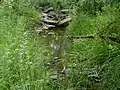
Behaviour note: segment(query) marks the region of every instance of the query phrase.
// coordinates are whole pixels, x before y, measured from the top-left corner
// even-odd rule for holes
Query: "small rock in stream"
[[[47,8],[44,12],[47,13],[54,10],[54,8],[52,7]]]
[[[49,32],[48,35],[54,35],[54,32]]]
[[[55,17],[49,14],[47,15],[48,17],[49,18],[53,20],[55,20]]]
[[[52,20],[44,19],[44,22],[51,24],[58,24],[58,21]]]
[[[68,9],[64,9],[60,10],[54,9],[55,8],[50,5],[45,5],[47,6],[40,7],[41,13],[41,22],[42,20],[41,30],[50,30],[58,27],[59,29],[61,25],[61,28],[63,24],[63,26],[67,26],[69,24],[67,23],[71,21],[71,18],[69,16],[69,10]],[[57,46],[54,46],[54,48],[55,50]]]
[[[63,25],[71,21],[71,18],[69,17],[65,19],[60,21],[58,24],[59,25]]]
[[[69,11],[68,9],[64,9],[60,11],[62,12],[61,13],[65,14],[70,12]]]
[[[44,30],[48,30],[49,28],[45,25],[41,28]]]
[[[44,30],[40,29],[42,30],[36,30],[36,32],[40,33]]]
[[[55,11],[50,11],[48,14],[48,16],[53,16],[53,17],[58,19],[59,16],[57,12]]]
[[[44,25],[50,29],[55,28],[57,26],[53,25],[46,24]]]
[[[47,17],[49,15],[46,13],[41,13],[42,15],[40,16],[44,17]]]
[[[65,19],[67,19],[65,18],[69,16],[66,14],[61,14],[60,17],[61,20]]]
[[[60,58],[58,57],[54,57],[54,60],[58,60]]]
[[[50,77],[51,79],[56,80],[57,80],[57,73],[58,75],[57,71],[53,71],[51,76]]]
[[[42,28],[38,28],[37,27],[36,32],[40,34],[41,33],[43,32]]]

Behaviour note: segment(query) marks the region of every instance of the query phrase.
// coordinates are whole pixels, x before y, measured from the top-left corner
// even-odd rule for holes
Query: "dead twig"
[[[108,42],[113,42],[120,43],[120,38],[109,36],[105,36],[101,35],[100,38]]]
[[[92,39],[96,37],[92,36],[66,36],[67,38],[76,39],[81,39],[92,38]]]

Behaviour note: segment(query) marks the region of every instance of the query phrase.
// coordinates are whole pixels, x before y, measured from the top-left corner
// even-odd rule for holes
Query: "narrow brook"
[[[41,34],[40,36],[45,46],[48,51],[48,55],[50,55],[47,57],[51,57],[51,59],[49,63],[48,62],[46,66],[50,68],[49,69],[53,72],[51,72],[51,79],[57,83],[61,84],[62,85],[68,85],[68,81],[69,83],[68,79],[67,74],[68,76],[68,69],[67,64],[68,64],[67,62],[69,58],[68,56],[70,45],[70,40],[64,36],[66,36],[66,30],[60,29],[56,30],[53,30],[46,34]]]
[[[68,76],[67,78],[68,73],[68,69],[67,64],[68,64],[67,62],[69,58],[68,57],[69,48],[70,42],[66,37],[67,35],[67,31],[66,27],[68,26],[70,21],[71,21],[71,17],[69,15],[69,10],[67,9],[59,9],[54,7],[50,5],[45,5],[47,6],[40,7],[41,17],[41,24],[37,30],[36,30],[39,34],[41,38],[41,39],[45,45],[45,46],[48,51],[48,55],[50,55],[45,57],[50,57],[51,59],[46,65],[51,71],[52,72],[50,76],[52,80],[57,82],[57,83],[62,85],[65,86],[63,85],[68,85]]]

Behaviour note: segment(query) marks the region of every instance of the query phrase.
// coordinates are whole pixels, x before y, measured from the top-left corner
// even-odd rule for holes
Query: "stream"
[[[40,36],[42,40],[44,43],[44,44],[48,51],[49,57],[51,57],[51,60],[45,65],[51,70],[52,70],[51,76],[50,76],[52,80],[56,81],[56,82],[61,84],[63,85],[67,85],[68,83],[68,76],[67,78],[68,71],[67,62],[69,58],[68,57],[68,53],[70,44],[70,40],[67,38],[65,38],[66,34],[66,30],[65,30],[57,29],[59,30],[54,30],[50,32],[48,33],[50,34],[41,34]]]
[[[50,57],[51,60],[50,61],[46,63],[46,67],[51,71],[50,74],[51,72],[50,78],[52,79],[52,83],[54,80],[55,82],[56,83],[60,85],[67,86],[69,84],[68,75],[69,70],[68,69],[67,63],[69,59],[68,56],[69,51],[70,41],[67,37],[66,39],[67,34],[67,30],[66,28],[71,20],[70,16],[69,15],[69,11],[68,9],[64,9],[60,10],[49,5],[42,7],[40,7],[41,17],[42,22],[41,23],[36,30],[36,31],[40,37],[48,52],[47,53],[46,57]]]

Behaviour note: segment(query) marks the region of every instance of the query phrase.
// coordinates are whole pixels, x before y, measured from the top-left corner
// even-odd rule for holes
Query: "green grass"
[[[73,20],[70,25],[69,28],[70,34],[74,36],[87,35],[92,35],[96,38],[94,39],[86,39],[80,40],[82,39],[74,40],[73,41],[71,49],[69,64],[71,68],[71,73],[70,75],[72,80],[71,80],[73,84],[76,88],[89,88],[97,90],[116,90],[118,89],[120,84],[119,81],[119,77],[120,73],[119,72],[120,48],[119,43],[116,43],[108,40],[104,40],[99,37],[99,35],[110,36],[112,36],[118,38],[120,37],[119,29],[120,30],[119,26],[120,22],[119,15],[119,9],[113,6],[114,7],[111,7],[107,6],[109,7],[104,7],[104,11],[96,16],[92,16],[92,17],[82,12],[81,13],[77,13],[73,16]],[[97,71],[100,77],[100,82],[96,82],[89,79],[88,76],[91,71],[95,71],[93,70]]]
[[[42,45],[40,40],[34,33],[33,29],[34,29],[32,25],[31,27],[31,23],[35,24],[34,23],[34,15],[30,16],[29,17],[29,14],[26,15],[23,11],[23,15],[21,15],[21,16],[10,7],[8,6],[3,6],[0,6],[0,90],[47,90],[49,89],[45,89],[45,85],[48,79],[46,71],[46,69],[44,66],[44,61],[48,59],[43,55],[42,50],[44,50],[44,45]],[[33,9],[34,11],[36,10],[34,9]],[[32,11],[30,14],[31,15]],[[30,7],[29,8],[30,10]]]
[[[120,53],[120,49],[119,44],[113,44],[107,43],[97,38],[97,39],[80,40],[76,40],[73,42],[72,49],[70,54],[70,58],[69,62],[71,69],[71,75],[69,76],[75,76],[70,78],[73,80],[71,80],[75,87],[80,88],[84,88],[89,87],[90,89],[90,86],[95,89],[96,90],[116,90],[119,86],[119,75],[120,75],[119,71],[119,67],[120,61],[119,63]],[[94,82],[94,85],[88,85],[93,82],[88,78],[89,73],[94,70],[97,71],[100,77],[100,82]],[[112,88],[114,89],[111,89]]]
[[[106,7],[108,6],[104,7],[103,11],[102,13],[98,13],[98,14],[99,15],[95,16],[90,17],[89,15],[82,13],[84,12],[76,13],[78,12],[74,13],[73,18],[73,20],[70,25],[69,30],[70,28],[70,33],[73,35],[96,35],[98,33],[103,32],[102,28],[103,29],[109,25],[111,23],[115,21],[119,18],[119,9],[118,9],[115,7]],[[107,33],[108,30],[104,31]],[[117,30],[116,32],[118,32]]]

